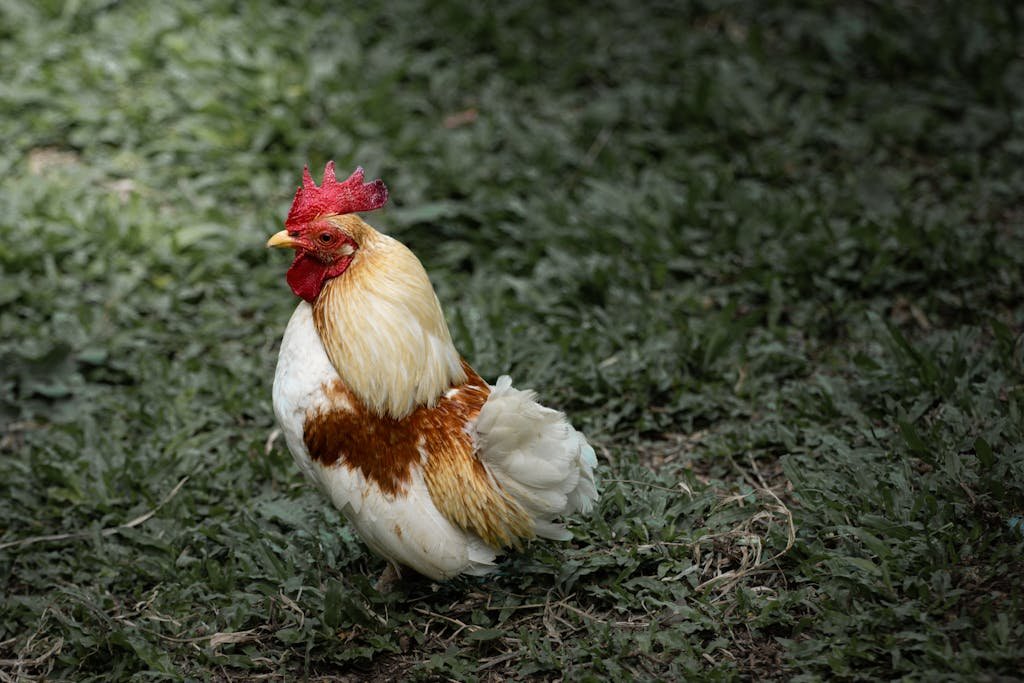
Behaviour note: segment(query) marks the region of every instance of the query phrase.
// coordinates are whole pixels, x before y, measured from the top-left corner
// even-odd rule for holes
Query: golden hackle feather
[[[352,263],[341,275],[327,282],[314,305],[314,322],[329,357],[347,387],[369,408],[379,414],[401,419],[420,405],[433,405],[448,388],[462,384],[466,379],[459,355],[455,350],[439,303],[424,269],[414,254],[399,242],[376,231],[354,214],[330,218],[360,244]]]

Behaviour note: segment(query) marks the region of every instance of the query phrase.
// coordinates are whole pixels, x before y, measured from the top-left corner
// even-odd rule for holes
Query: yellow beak
[[[294,248],[298,241],[289,235],[287,230],[283,230],[276,233],[270,237],[266,244],[267,247],[275,247],[282,248],[287,247]]]

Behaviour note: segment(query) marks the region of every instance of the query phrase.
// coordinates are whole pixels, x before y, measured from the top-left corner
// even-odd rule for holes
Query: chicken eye
[[[330,244],[333,240],[333,235],[325,232],[320,234],[318,238],[320,242],[324,244]]]

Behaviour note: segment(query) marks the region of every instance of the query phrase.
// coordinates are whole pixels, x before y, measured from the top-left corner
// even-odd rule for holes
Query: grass
[[[996,679],[1019,676],[1024,656],[1024,418],[1024,11],[1014,3],[626,2],[550,9],[540,4],[360,4],[28,2],[0,1],[0,520],[0,680],[528,679]],[[594,517],[575,521],[573,543],[535,543],[491,578],[408,582],[394,594],[377,595],[370,580],[382,567],[301,476],[273,430],[270,391],[277,344],[295,300],[283,282],[287,258],[262,246],[283,218],[305,162],[318,169],[329,158],[386,179],[393,203],[370,219],[410,245],[429,269],[460,349],[490,381],[506,372],[570,415],[601,454],[602,499]]]

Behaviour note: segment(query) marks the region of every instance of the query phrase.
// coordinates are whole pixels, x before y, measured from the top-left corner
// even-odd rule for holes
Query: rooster
[[[532,392],[515,389],[506,375],[490,387],[456,351],[439,302],[421,262],[404,244],[376,230],[354,214],[381,208],[389,195],[381,179],[365,184],[362,167],[338,183],[331,161],[318,187],[306,167],[283,229],[270,238],[267,246],[293,248],[296,253],[285,279],[300,299],[283,335],[273,387],[274,412],[295,461],[350,522],[370,549],[389,563],[377,586],[389,586],[406,566],[434,580],[493,572],[498,555],[535,537],[567,541],[572,536],[558,520],[576,512],[589,513],[597,498],[594,450],[560,412],[538,405]]]

